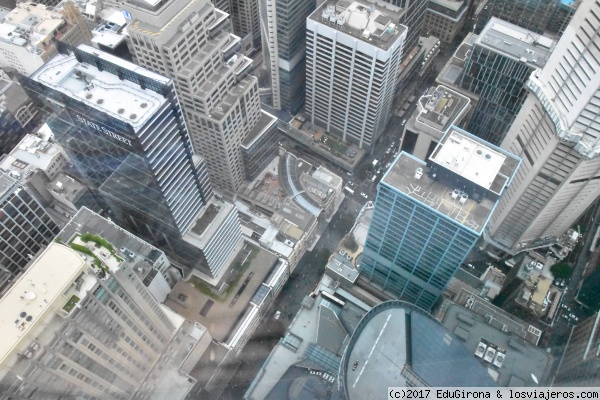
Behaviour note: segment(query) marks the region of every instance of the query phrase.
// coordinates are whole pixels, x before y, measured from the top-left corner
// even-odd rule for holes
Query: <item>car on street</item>
[[[364,192],[360,192],[362,193],[360,194],[363,198],[367,199],[368,197]]]
[[[274,319],[277,320],[279,319],[281,315],[281,311],[276,311],[275,316],[274,314]]]

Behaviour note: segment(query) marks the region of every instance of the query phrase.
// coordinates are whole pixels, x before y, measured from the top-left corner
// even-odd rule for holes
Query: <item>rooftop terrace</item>
[[[175,286],[165,302],[166,305],[189,320],[195,321],[207,327],[213,338],[220,342],[224,342],[242,316],[257,290],[265,280],[279,260],[275,255],[258,247],[248,245],[246,250],[241,251],[232,265],[227,267],[228,273],[224,280],[225,284],[219,290],[213,289],[196,277],[192,277],[189,281],[179,281]]]

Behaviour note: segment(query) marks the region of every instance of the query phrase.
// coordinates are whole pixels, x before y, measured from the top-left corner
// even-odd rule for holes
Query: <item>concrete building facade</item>
[[[128,3],[126,7],[132,14],[133,20],[129,28],[134,53],[139,64],[158,73],[172,78],[189,128],[194,150],[205,158],[211,182],[216,187],[230,193],[235,193],[245,178],[241,145],[261,119],[261,114],[257,79],[247,73],[253,61],[241,54],[241,39],[231,33],[231,24],[227,14],[217,9],[207,0],[196,0],[189,2],[181,0],[172,0],[154,5],[143,3]]]
[[[523,158],[523,162],[514,182],[501,202],[490,223],[488,238],[490,242],[499,248],[512,253],[534,246],[543,245],[545,241],[561,236],[590,204],[600,195],[600,156],[600,53],[594,41],[600,29],[600,6],[597,2],[583,2],[554,50],[555,57],[551,58],[543,69],[534,71],[527,83],[530,93],[501,146]]]
[[[467,18],[467,13],[469,6],[469,2],[465,0],[432,0],[428,2],[426,17],[420,32],[426,35],[432,35],[437,37],[443,42],[448,44],[452,43],[455,37],[461,30]]]
[[[306,109],[311,121],[344,140],[370,150],[386,127],[391,109],[407,28],[399,24],[401,9],[378,1],[370,3],[357,0],[351,3],[330,1],[324,3],[313,12],[307,20],[307,56]]]
[[[574,386],[597,387],[600,383],[600,378],[597,371],[600,367],[600,358],[598,352],[600,344],[600,314],[595,314],[572,328],[564,353],[559,365],[554,382],[557,386]]]
[[[294,114],[299,111],[305,100],[305,63],[306,19],[315,9],[315,0],[259,0],[262,46],[264,60],[263,65],[269,75],[272,95],[272,104],[274,108],[287,110]]]
[[[183,319],[157,302],[152,296],[128,261],[111,256],[105,260],[110,266],[102,279],[98,274],[90,256],[86,259],[78,252],[62,244],[52,243],[35,261],[31,267],[0,301],[3,318],[10,318],[11,322],[3,322],[0,382],[3,395],[25,397],[34,400],[54,400],[66,397],[124,400],[133,398],[148,399],[157,388],[169,385],[164,376],[182,386],[171,392],[172,398],[181,399],[190,390],[194,380],[176,371],[169,377],[168,358],[162,358],[169,348],[169,357],[176,357],[177,339],[187,345],[187,337],[180,335]]]

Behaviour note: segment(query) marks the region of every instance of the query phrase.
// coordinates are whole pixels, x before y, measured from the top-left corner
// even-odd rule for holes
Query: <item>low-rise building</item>
[[[193,392],[208,398],[217,398],[228,383],[239,364],[238,357],[262,320],[289,277],[290,272],[287,262],[268,251],[257,246],[246,244],[244,250],[238,255],[221,286],[217,288],[209,286],[194,276],[187,281],[180,281],[169,294],[165,304],[183,317],[205,326],[213,339],[207,352],[192,369],[191,376],[199,382]]]
[[[61,146],[50,140],[50,133],[45,125],[35,135],[31,134],[26,135],[16,147],[0,161],[0,169],[21,183],[44,208],[58,226],[64,226],[76,212],[80,208],[84,206],[97,212],[101,208],[87,187],[64,172],[69,162]]]
[[[259,212],[240,201],[236,202],[240,215],[242,230],[245,236],[262,247],[287,260],[291,272],[293,272],[304,254],[314,243],[317,220],[314,216],[298,207],[288,199],[280,204],[280,208],[269,217]]]
[[[300,143],[310,150],[325,158],[334,164],[348,171],[353,171],[366,154],[366,151],[355,144],[349,143],[328,134],[326,130],[309,121],[305,115],[299,114],[286,124],[284,131],[287,136]]]
[[[35,126],[40,122],[42,112],[34,104],[21,86],[14,82],[7,79],[0,78],[0,156],[9,153],[25,135],[29,131],[33,130]]]
[[[440,47],[440,40],[435,36],[419,36],[417,45],[409,52],[400,65],[398,71],[398,88],[395,93],[395,97],[394,101],[397,107],[409,107],[410,99],[415,93],[415,92],[432,71],[435,64],[434,61],[439,53]],[[395,115],[404,116],[404,110],[397,110]]]
[[[338,373],[342,360],[345,345],[363,316],[372,308],[340,287],[336,288],[335,281],[324,275],[316,290],[305,298],[300,309],[281,340],[274,348],[243,397],[248,400],[281,400],[302,398],[329,399],[332,392],[338,392]]]
[[[436,36],[443,42],[447,44],[451,43],[462,28],[467,18],[469,2],[465,0],[429,0],[426,15],[421,31],[426,34],[430,34]]]
[[[0,67],[10,67],[24,75],[29,76],[57,53],[53,40],[58,40],[74,46],[84,43],[89,43],[89,32],[86,25],[67,15],[53,11],[51,7],[31,2],[17,3],[16,8],[6,15],[0,25]]]
[[[507,313],[469,290],[463,289],[454,300],[445,298],[435,313],[437,319],[461,341],[465,344],[474,358],[484,365],[498,386],[509,387],[543,386],[548,383],[548,374],[552,364],[552,358],[544,349],[537,347],[542,333],[540,329]]]
[[[443,85],[438,85],[429,89],[424,95],[419,98],[416,109],[405,125],[400,150],[409,153],[422,160],[427,160],[445,133],[451,125],[459,125],[468,113],[471,102],[469,98]]]
[[[316,167],[306,160],[298,157],[290,151],[280,148],[279,154],[280,160],[278,169],[281,185],[288,197],[301,208],[320,219],[329,219],[337,209],[344,197],[342,191],[343,179],[321,166]]]

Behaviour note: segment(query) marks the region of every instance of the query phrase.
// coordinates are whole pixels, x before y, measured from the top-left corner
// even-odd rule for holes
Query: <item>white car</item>
[[[281,312],[280,311],[276,311],[275,316],[274,314],[274,319],[277,320],[280,318],[281,314]]]
[[[364,192],[360,192],[362,193],[360,194],[363,198],[367,199],[368,197]]]

